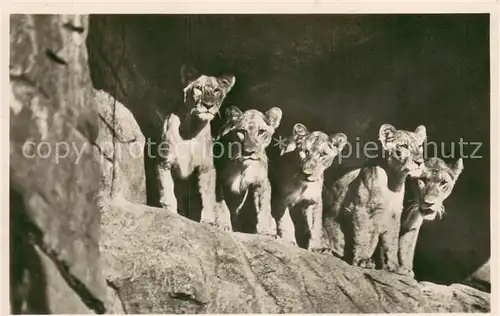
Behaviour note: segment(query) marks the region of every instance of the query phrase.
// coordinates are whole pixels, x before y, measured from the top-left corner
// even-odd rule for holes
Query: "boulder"
[[[99,167],[93,155],[91,143],[95,141],[98,129],[96,113],[92,95],[92,84],[89,74],[85,41],[88,29],[88,17],[68,15],[16,15],[10,15],[10,209],[11,313],[103,313],[108,311],[108,289],[102,271],[99,248],[100,214],[96,201],[98,191]]]
[[[99,133],[94,146],[98,161],[100,162],[101,170],[100,193],[106,198],[110,198],[121,196],[133,202],[146,204],[146,191],[144,161],[144,153],[145,139],[133,115],[129,110],[107,93],[101,90],[94,90],[99,119]]]
[[[210,226],[198,223],[162,209],[131,203],[123,198],[106,202],[102,220],[102,238],[101,243],[106,277],[116,291],[126,313],[138,314],[143,313],[235,313],[381,313],[396,312],[400,313],[421,312],[486,312],[490,310],[490,295],[464,285],[454,284],[447,286],[428,283],[419,283],[411,278],[377,270],[367,270],[351,266],[328,254],[315,254],[284,242],[260,235],[222,232]]]

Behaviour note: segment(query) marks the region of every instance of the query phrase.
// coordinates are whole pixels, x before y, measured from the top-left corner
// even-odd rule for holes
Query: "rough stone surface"
[[[490,268],[491,258],[486,263],[479,268],[472,274],[466,278],[462,283],[469,285],[480,290],[490,292],[491,290],[491,273]]]
[[[88,69],[85,43],[88,27],[88,16],[52,15],[10,15],[10,131],[11,239],[13,247],[11,254],[11,265],[12,312],[49,313],[62,312],[66,313],[87,311],[101,313],[106,310],[107,289],[100,265],[99,240],[100,213],[95,200],[97,195],[99,167],[93,156],[91,143],[95,141],[97,134],[97,118],[91,93],[92,86]],[[37,304],[31,305],[33,296],[37,296]],[[29,257],[35,258],[39,265],[29,261]],[[63,297],[68,299],[63,303],[59,303]]]
[[[487,312],[490,308],[490,294],[457,283],[450,286],[435,285],[431,283],[419,283],[413,279],[381,271],[370,271],[350,266],[344,262],[330,255],[313,254],[303,249],[264,236],[222,232],[207,225],[200,224],[164,210],[115,199],[106,203],[102,218],[102,251],[106,267],[105,276],[115,287],[127,313],[299,313],[416,312]]]
[[[146,193],[144,163],[144,151],[145,139],[140,129],[131,112],[119,102],[105,92],[100,90],[96,90],[95,95],[99,116],[99,133],[95,145],[97,156],[101,166],[101,193],[104,197],[109,198],[121,196],[132,202],[142,203],[146,203]]]

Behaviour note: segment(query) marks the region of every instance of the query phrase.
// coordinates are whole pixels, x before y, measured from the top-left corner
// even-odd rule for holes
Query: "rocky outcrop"
[[[264,236],[223,232],[207,225],[200,224],[161,209],[131,203],[122,198],[107,202],[102,219],[102,248],[106,270],[106,277],[113,286],[127,313],[290,313],[428,312],[486,312],[490,310],[490,298],[488,294],[461,284],[446,286],[429,283],[419,283],[413,279],[386,272],[353,267],[330,255],[313,254],[303,249]]]
[[[99,118],[99,133],[94,145],[96,150],[97,158],[100,163],[102,176],[100,184],[101,194],[104,198],[112,198],[120,196],[127,199],[132,202],[146,204],[146,191],[144,161],[144,153],[145,139],[134,117],[130,111],[119,102],[105,92],[100,90],[94,91]]]
[[[480,290],[490,292],[491,290],[491,274],[490,267],[491,259],[490,259],[472,274],[466,278],[462,283],[469,285]]]
[[[11,307],[11,313],[103,313],[111,310],[107,287],[101,270],[99,246],[100,216],[96,201],[98,189],[99,167],[93,156],[91,143],[95,141],[98,131],[97,118],[92,96],[92,85],[89,74],[85,43],[88,27],[88,16],[50,15],[10,15],[10,173]]]

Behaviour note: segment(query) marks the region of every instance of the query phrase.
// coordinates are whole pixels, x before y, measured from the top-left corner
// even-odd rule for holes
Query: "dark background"
[[[192,64],[203,72],[214,75],[231,71],[236,77],[236,84],[224,103],[246,108],[265,110],[272,106],[280,106],[285,114],[278,133],[288,136],[294,123],[301,122],[311,130],[346,133],[350,142],[376,140],[379,127],[385,123],[392,123],[396,128],[412,130],[421,124],[426,125],[429,141],[448,143],[443,154],[450,155],[450,142],[481,142],[482,146],[476,154],[483,158],[464,160],[465,169],[452,195],[445,203],[446,213],[443,219],[427,224],[421,230],[415,261],[415,270],[419,279],[445,283],[458,282],[488,260],[490,253],[490,210],[489,206],[490,182],[490,114],[489,16],[485,14],[456,14],[452,15],[150,15],[91,15],[88,43],[90,65],[94,86],[113,95],[133,112],[145,136],[158,139],[160,120],[154,113],[155,109],[165,114],[177,104],[181,92],[180,71],[181,64]],[[146,161],[150,201],[154,200],[155,188],[151,180],[151,162]],[[356,165],[363,161],[354,157],[344,161],[344,165]],[[476,146],[465,146],[464,155],[470,155]],[[453,162],[458,158],[459,150],[456,144]]]

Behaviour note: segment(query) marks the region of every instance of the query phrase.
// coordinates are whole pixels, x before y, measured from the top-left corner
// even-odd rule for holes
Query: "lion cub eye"
[[[222,91],[218,88],[214,88],[213,91],[214,94],[218,94]]]
[[[266,132],[266,130],[262,129],[261,128],[258,132],[258,135],[261,136],[265,134]]]
[[[440,183],[440,187],[441,185],[442,187],[447,185],[447,181],[446,180],[442,180]]]

